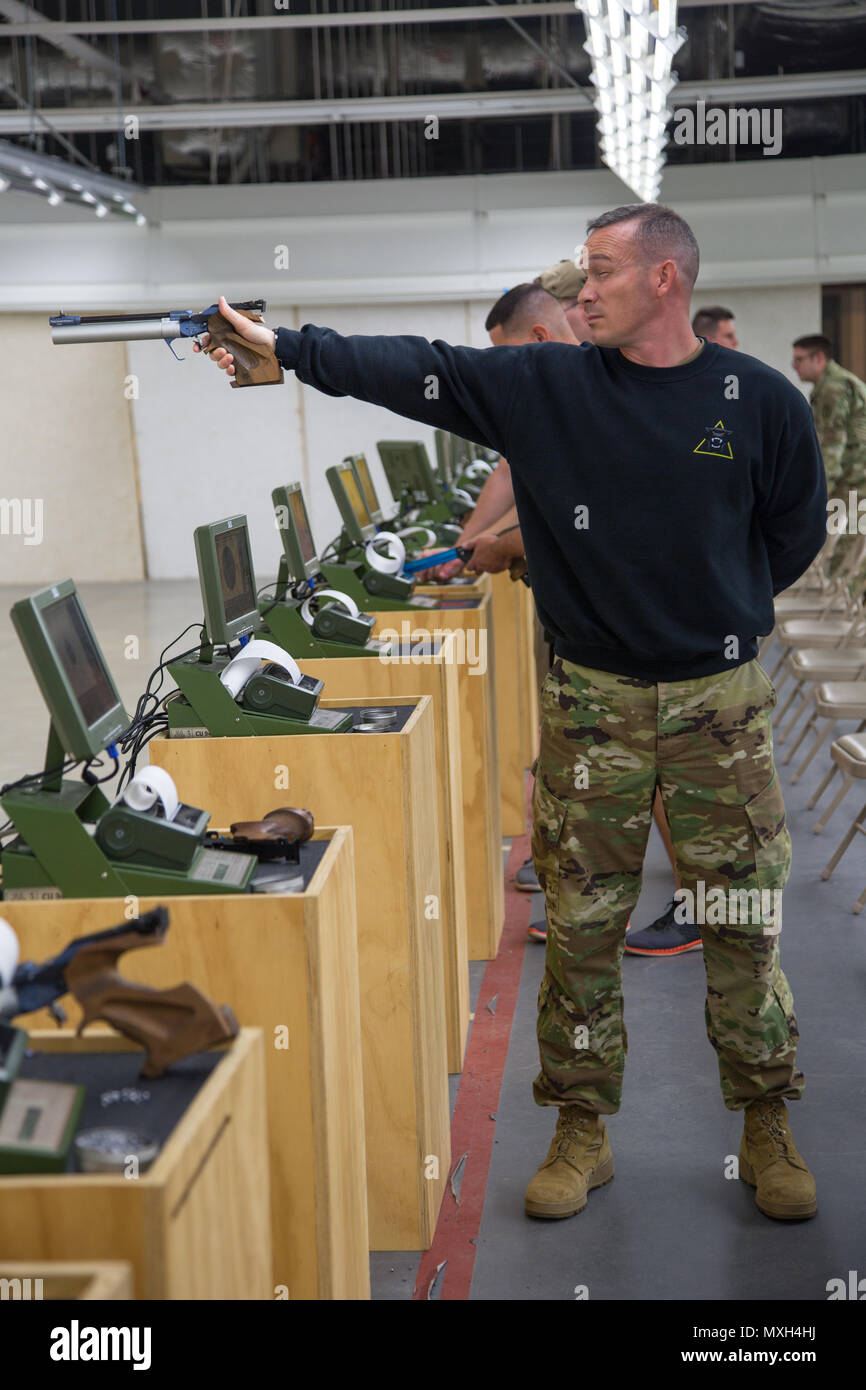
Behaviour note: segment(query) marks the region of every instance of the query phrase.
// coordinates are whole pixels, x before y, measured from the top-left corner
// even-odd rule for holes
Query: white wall
[[[135,464],[129,403],[124,394],[125,345],[82,346],[61,359],[55,356],[42,315],[13,313],[2,315],[3,362],[2,381],[2,446],[0,450],[0,583],[28,584],[34,589],[71,575],[80,580],[133,580],[143,576],[143,561],[136,489]],[[28,525],[16,533],[17,516]]]
[[[741,350],[765,362],[781,371],[808,396],[812,389],[802,385],[790,365],[794,338],[821,330],[821,291],[818,285],[790,285],[768,289],[756,287],[745,289],[705,284],[702,276],[696,285],[692,301],[692,311],[703,305],[720,304],[734,313],[736,332]]]
[[[21,460],[35,460],[27,475],[57,516],[77,524],[49,526],[42,547],[0,545],[0,582],[32,577],[135,578],[141,573],[129,408],[138,458],[148,571],[155,578],[195,574],[191,529],[199,522],[242,510],[250,515],[257,567],[264,580],[272,576],[278,554],[269,496],[275,483],[302,480],[321,546],[340,528],[323,472],[349,452],[366,451],[383,496],[388,495],[374,446],[378,438],[432,438],[432,432],[380,409],[323,396],[290,380],[283,388],[232,391],[212,366],[185,348],[181,366],[161,343],[129,344],[127,358],[118,346],[53,348],[43,315],[64,310],[205,307],[221,289],[233,298],[266,297],[271,324],[325,323],[342,332],[408,332],[486,347],[483,320],[492,301],[506,288],[572,251],[582,241],[587,217],[632,197],[607,170],[584,173],[478,177],[345,184],[173,189],[148,195],[149,227],[105,226],[76,209],[51,209],[24,195],[0,197],[0,321],[17,352],[4,374],[16,446],[0,458],[0,499],[23,495]],[[720,300],[735,311],[742,348],[787,372],[792,338],[820,326],[820,285],[866,278],[866,156],[674,168],[666,174],[662,196],[689,219],[702,247],[702,271],[693,302]],[[122,391],[127,371],[137,378],[138,398],[127,404]],[[289,270],[275,268],[275,247],[289,246]]]
[[[128,344],[130,371],[139,378],[140,396],[133,403],[137,448],[141,461],[141,496],[150,578],[181,578],[196,575],[192,532],[196,525],[241,511],[248,515],[257,577],[273,578],[280,552],[270,495],[276,485],[301,480],[319,550],[340,531],[340,519],[324,471],[349,453],[366,452],[382,503],[391,497],[376,451],[377,439],[424,439],[433,455],[433,431],[384,410],[352,400],[329,397],[298,384],[291,373],[282,387],[232,389],[224,375],[185,346],[178,349],[188,360],[179,365],[159,342]],[[273,306],[267,317],[275,325],[291,327],[307,322],[326,323],[344,333],[404,333],[463,340],[466,320],[464,305],[391,305],[377,311],[368,306],[293,309]]]

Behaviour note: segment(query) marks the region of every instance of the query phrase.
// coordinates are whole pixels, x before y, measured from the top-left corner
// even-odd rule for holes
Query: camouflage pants
[[[845,533],[839,536],[827,566],[827,575],[834,578],[843,564],[854,563],[852,559],[852,550],[862,545],[862,536],[859,532],[855,534]],[[862,561],[851,572],[846,585],[849,596],[854,599],[863,593],[866,582],[866,566]],[[848,490],[846,485],[845,490],[834,495],[847,507],[848,503]]]
[[[620,968],[627,922],[638,898],[656,785],[660,788],[676,854],[680,887],[693,893],[707,977],[706,1027],[717,1054],[724,1102],[733,1111],[766,1094],[799,1099],[805,1081],[795,1062],[798,1034],[791,993],[779,962],[780,913],[752,915],[725,909],[729,899],[777,902],[790,870],[791,844],[773,761],[771,718],[776,696],[770,680],[756,660],[709,677],[672,683],[656,683],[594,670],[556,659],[541,689],[541,749],[534,786],[532,847],[536,871],[547,898],[546,970],[539,994],[538,1038],[542,1069],[533,1087],[540,1105],[578,1104],[602,1114],[619,1109],[627,1045]]]

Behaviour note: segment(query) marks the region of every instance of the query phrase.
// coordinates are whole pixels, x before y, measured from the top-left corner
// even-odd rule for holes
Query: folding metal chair
[[[866,727],[866,681],[832,682],[819,685],[814,691],[815,711],[784,759],[785,765],[790,761],[810,731],[817,734],[814,744],[801,765],[792,776],[791,783],[797,783],[840,719],[856,719],[861,720],[855,733],[860,734]],[[824,731],[818,732],[818,722],[822,719],[827,721]]]
[[[855,781],[866,779],[866,739],[858,734],[848,734],[835,741],[831,746],[831,756],[836,766],[829,777],[825,780],[816,796],[820,794],[835,774],[837,766],[843,776],[843,787],[815,829],[818,834]],[[858,833],[866,835],[866,803],[864,805],[821,874],[822,880],[828,880],[846,851]],[[866,887],[852,908],[853,913],[858,914],[866,904]]]

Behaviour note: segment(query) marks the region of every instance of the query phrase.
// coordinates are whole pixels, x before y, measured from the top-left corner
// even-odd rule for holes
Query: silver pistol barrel
[[[128,320],[82,322],[78,324],[60,324],[52,326],[51,332],[53,344],[72,344],[155,339],[173,339],[181,336],[180,323],[169,318],[154,317],[150,318],[132,318]]]

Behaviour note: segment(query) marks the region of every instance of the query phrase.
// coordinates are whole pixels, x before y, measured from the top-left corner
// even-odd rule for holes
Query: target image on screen
[[[372,480],[366,458],[362,454],[354,457],[354,462],[361,488],[362,493],[368,512],[372,515],[380,510],[380,504]]]
[[[371,527],[375,524],[371,517],[360,490],[353,469],[349,466],[339,469],[345,492],[359,525],[363,527]]]
[[[90,728],[118,704],[118,698],[97,647],[93,640],[76,596],[70,594],[43,609],[44,627],[59,662],[76,698],[85,723]]]
[[[242,616],[256,611],[256,600],[250,565],[247,532],[246,527],[241,527],[215,535],[215,541],[225,618],[229,623]]]
[[[301,493],[297,491],[288,492],[289,503],[303,561],[306,566],[315,556],[315,549],[305,505]]]

